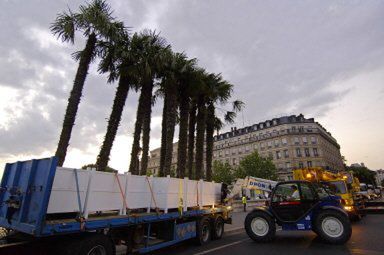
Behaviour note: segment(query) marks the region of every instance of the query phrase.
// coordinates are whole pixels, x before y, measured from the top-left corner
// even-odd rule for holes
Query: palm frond
[[[64,42],[70,41],[68,42],[74,43],[76,24],[75,17],[69,8],[68,12],[65,12],[58,14],[55,20],[51,25],[50,28],[51,32],[59,38]]]

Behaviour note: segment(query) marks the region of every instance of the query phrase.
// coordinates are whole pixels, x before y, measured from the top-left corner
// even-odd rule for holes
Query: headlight
[[[344,209],[347,211],[353,211],[353,207],[351,206],[344,206]]]

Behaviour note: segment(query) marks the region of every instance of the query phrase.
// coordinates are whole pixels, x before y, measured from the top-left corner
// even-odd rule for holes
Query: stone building
[[[302,114],[298,115],[286,116],[269,120],[250,126],[238,129],[234,127],[230,131],[215,136],[214,141],[213,160],[218,160],[222,162],[228,162],[232,167],[237,167],[242,159],[256,150],[262,157],[270,157],[278,170],[278,175],[281,180],[292,180],[292,170],[296,168],[307,167],[322,167],[334,171],[343,170],[344,168],[339,145],[336,140],[324,127],[312,118],[306,119]],[[156,173],[159,167],[159,163],[160,149],[156,149],[151,152],[148,169]],[[176,168],[177,152],[177,143],[174,143],[173,156],[172,164]]]

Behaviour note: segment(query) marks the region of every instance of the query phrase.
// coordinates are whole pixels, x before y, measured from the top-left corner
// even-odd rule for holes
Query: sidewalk
[[[242,229],[244,229],[244,221],[246,216],[251,209],[247,209],[249,210],[246,212],[233,212],[232,217],[232,224],[226,224],[225,227],[225,232],[229,232],[236,231]]]

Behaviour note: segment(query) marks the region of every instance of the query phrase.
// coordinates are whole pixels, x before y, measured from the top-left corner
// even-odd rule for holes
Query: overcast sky
[[[384,101],[384,1],[354,0],[336,1],[292,1],[239,0],[183,1],[177,0],[161,1],[116,0],[109,1],[117,16],[134,32],[145,28],[156,29],[171,43],[174,51],[185,51],[190,58],[198,58],[199,64],[209,71],[222,73],[223,77],[235,85],[234,99],[242,99],[246,104],[245,110],[237,119],[237,128],[279,116],[302,113],[307,117],[313,117],[329,130],[341,146],[341,152],[350,163],[363,162],[372,169],[384,168]],[[71,53],[84,47],[84,40],[79,33],[73,46],[57,40],[50,32],[49,27],[56,14],[69,7],[74,10],[84,1],[34,0],[0,0],[0,120],[0,169],[7,162],[53,155],[57,144],[67,100],[78,64],[71,57]],[[65,165],[75,167],[95,162],[104,134],[115,90],[116,84],[107,84],[105,76],[97,74],[95,62],[87,78]],[[113,148],[110,165],[123,172],[128,166],[138,95],[130,93],[118,135]],[[151,150],[160,145],[161,101],[155,107],[152,121]]]

